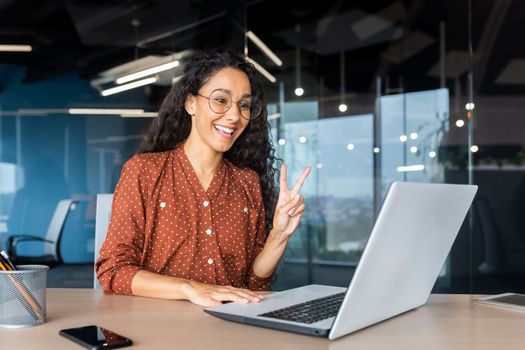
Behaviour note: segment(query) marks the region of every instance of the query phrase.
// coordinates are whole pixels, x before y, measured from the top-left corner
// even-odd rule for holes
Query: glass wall
[[[286,43],[278,54],[300,65],[287,76],[275,68],[269,72],[289,77],[280,86],[270,86],[278,96],[285,96],[285,102],[278,104],[282,111],[275,142],[280,156],[297,172],[308,163],[315,167],[305,191],[309,208],[302,226],[294,238],[279,271],[274,288],[279,289],[307,283],[333,283],[345,285],[350,279],[383,198],[391,181],[470,183],[479,185],[479,192],[435,287],[437,292],[497,292],[523,289],[525,244],[520,223],[523,147],[523,126],[518,117],[522,101],[520,46],[511,44],[519,37],[520,2],[512,1],[497,4],[489,1],[432,2],[424,1],[382,1],[371,3],[336,3],[324,6],[319,4],[314,11],[292,12],[295,23],[266,37],[278,36]],[[313,121],[310,115],[302,122],[288,116],[286,110],[290,104],[317,102],[317,120]],[[252,6],[249,13],[272,11],[265,1]],[[257,32],[259,23],[248,16],[248,27]],[[303,89],[302,94],[295,94],[298,87]],[[256,57],[264,63],[264,54]]]
[[[45,237],[58,201],[62,199],[72,198],[75,202],[66,220],[61,242],[61,254],[66,263],[92,262],[94,254],[95,202],[96,194],[112,192],[120,174],[123,163],[134,154],[150,118],[124,118],[116,116],[98,116],[72,115],[66,112],[69,106],[89,106],[99,99],[88,83],[69,73],[50,81],[31,84],[21,84],[22,72],[13,77],[14,84],[1,94],[0,125],[0,237],[3,244],[9,235],[31,235]],[[25,255],[36,255],[45,253],[42,242],[23,242],[17,246],[18,253]],[[135,93],[135,103],[145,100],[142,94]],[[120,107],[130,104],[117,100]],[[112,101],[102,101],[111,105]],[[99,102],[98,107],[105,106]]]

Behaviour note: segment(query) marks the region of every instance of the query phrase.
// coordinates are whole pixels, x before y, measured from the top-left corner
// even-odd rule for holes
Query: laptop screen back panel
[[[477,190],[477,186],[463,185],[435,184],[396,182],[391,185],[348,290],[328,338],[334,339],[417,307],[426,302],[445,261]]]

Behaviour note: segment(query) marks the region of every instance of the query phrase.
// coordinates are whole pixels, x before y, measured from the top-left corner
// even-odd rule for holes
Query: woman
[[[140,152],[126,163],[115,191],[110,225],[96,265],[99,282],[106,292],[169,299],[184,299],[203,306],[216,305],[223,301],[258,302],[263,297],[253,292],[267,289],[290,236],[298,226],[305,207],[303,197],[297,193],[311,170],[307,167],[290,191],[287,186],[285,165],[281,166],[280,189],[277,199],[273,184],[275,171],[273,151],[269,138],[269,127],[261,88],[257,81],[255,68],[232,50],[217,50],[196,55],[186,66],[183,77],[171,90],[165,99]]]

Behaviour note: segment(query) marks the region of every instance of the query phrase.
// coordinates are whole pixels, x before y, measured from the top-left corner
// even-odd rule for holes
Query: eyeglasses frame
[[[256,116],[254,117],[246,118],[242,113],[239,104],[242,101],[234,101],[229,90],[219,88],[212,91],[209,96],[206,96],[199,93],[196,95],[204,98],[208,100],[208,105],[211,111],[217,114],[223,114],[229,111],[234,103],[237,105],[240,114],[242,118],[249,121],[257,119],[261,114],[262,110],[262,107],[259,103],[259,110]],[[231,102],[226,111],[222,112],[216,112],[211,106],[211,97],[216,91],[220,91],[229,95]],[[253,107],[250,109],[253,110]]]

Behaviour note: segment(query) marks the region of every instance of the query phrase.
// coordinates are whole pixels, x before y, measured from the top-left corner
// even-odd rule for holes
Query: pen
[[[7,277],[15,288],[19,291],[25,302],[22,303],[31,315],[37,320],[41,320],[45,319],[45,313],[32,294],[22,282],[16,280],[12,274],[6,273]],[[11,262],[8,255],[4,251],[0,251],[0,261],[2,270],[8,272],[12,271],[16,271],[15,265]]]
[[[10,266],[5,259],[1,253],[0,255],[0,268],[1,266],[2,270],[7,271],[11,270],[11,268]]]
[[[4,258],[4,263],[7,263],[13,271],[15,271],[17,270],[15,266],[10,260],[9,256],[8,255],[5,251],[0,251],[0,255]]]

